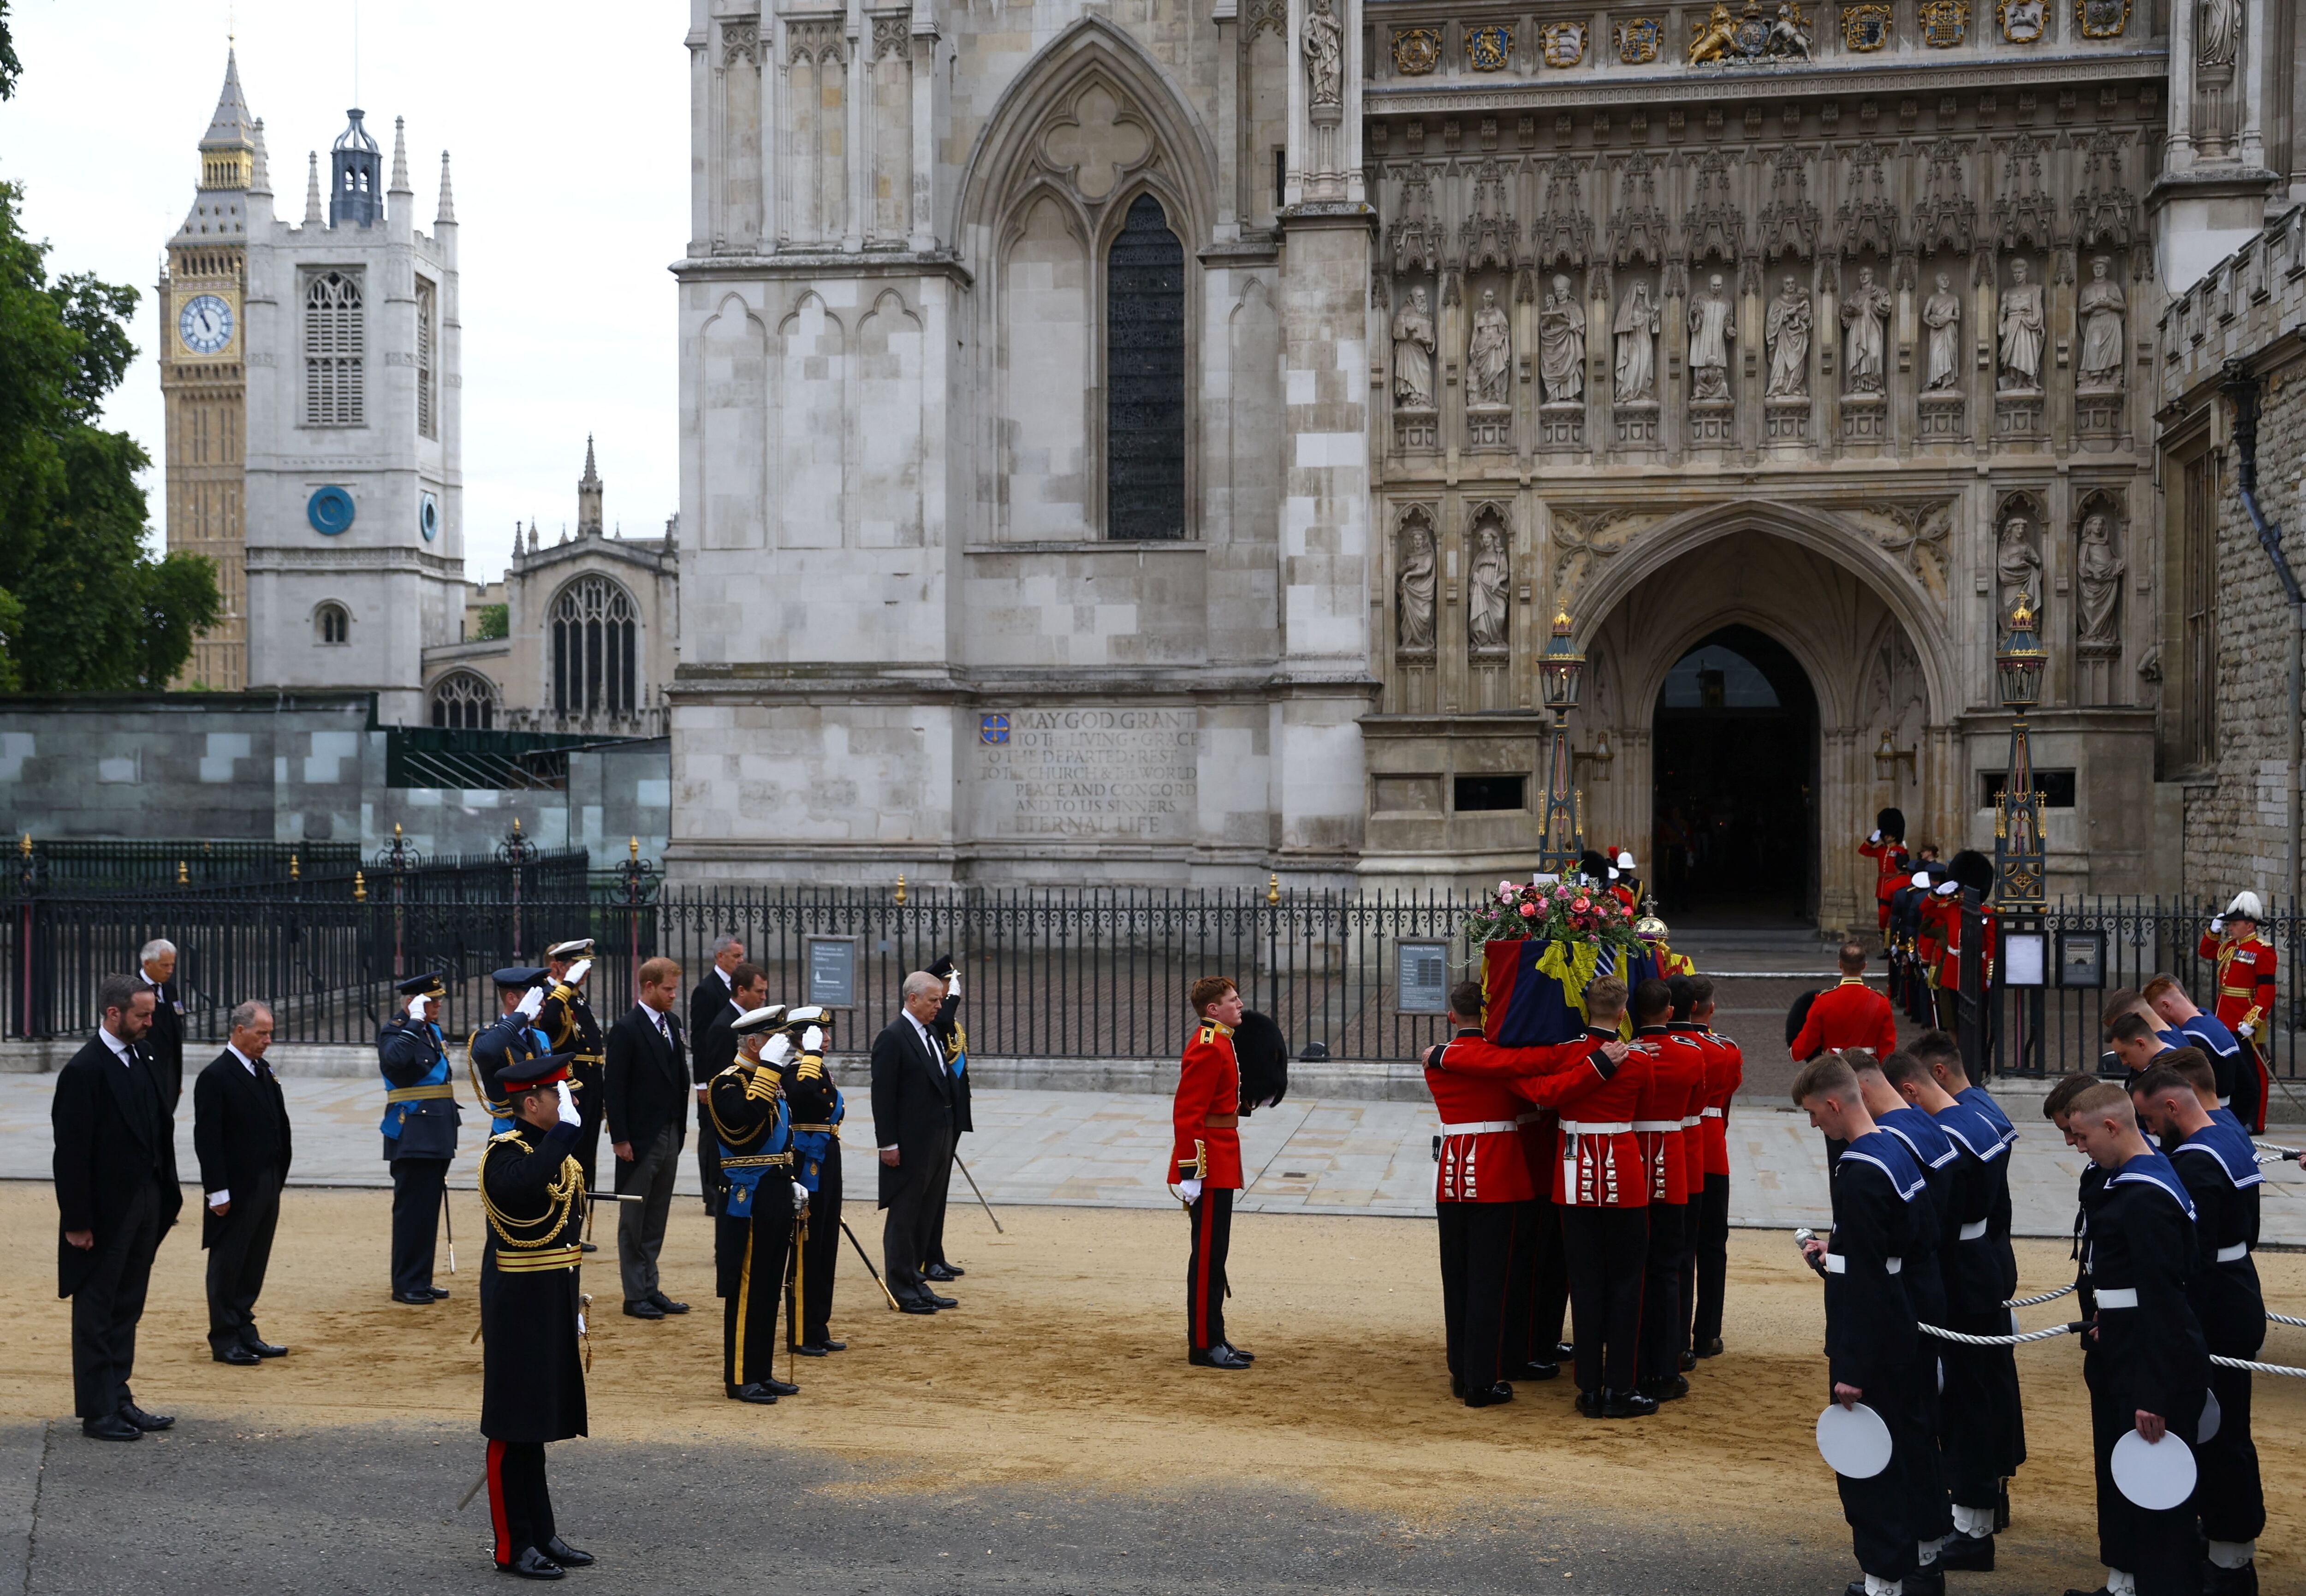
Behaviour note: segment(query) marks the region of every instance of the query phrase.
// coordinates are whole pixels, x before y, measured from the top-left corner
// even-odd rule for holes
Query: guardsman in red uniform
[[[1706,1056],[1700,1042],[1670,1030],[1670,989],[1666,980],[1644,979],[1635,993],[1636,1046],[1648,1053],[1652,1068],[1634,1110],[1634,1127],[1649,1173],[1649,1222],[1639,1328],[1636,1388],[1642,1395],[1661,1402],[1687,1395],[1688,1385],[1679,1368],[1684,1332],[1681,1285],[1684,1267],[1693,1256],[1689,1230],[1689,1194],[1692,1185],[1687,1132],[1695,1131],[1704,1092]]]
[[[1956,1031],[1962,942],[1961,888],[1969,888],[1983,895],[1991,890],[1994,879],[1994,865],[1980,852],[1967,849],[1958,852],[1948,863],[1948,880],[1933,890],[1932,907],[1925,910],[1926,926],[1933,911],[1936,917],[1938,954],[1934,967],[1936,984],[1936,1006],[1940,1029]],[[1998,914],[1990,903],[1981,902],[1983,944],[1981,1000],[1990,994],[1997,947]],[[1990,1035],[1992,1007],[1988,1003],[1984,1009]]]
[[[2239,892],[2223,916],[2214,918],[2198,944],[2198,957],[2216,960],[2216,1018],[2243,1044],[2250,1067],[2237,1081],[2233,1113],[2255,1132],[2263,1132],[2270,1078],[2258,1037],[2265,1033],[2276,1011],[2276,952],[2258,935],[2263,905],[2256,892]]]
[[[1909,879],[1912,870],[1904,845],[1905,820],[1900,809],[1887,807],[1877,813],[1876,827],[1866,841],[1859,845],[1860,855],[1875,860],[1877,872],[1875,889],[1878,924],[1885,950],[1890,946],[1889,929],[1892,895]]]
[[[1227,977],[1210,976],[1195,981],[1189,997],[1199,1023],[1183,1055],[1173,1110],[1174,1138],[1168,1177],[1177,1185],[1191,1225],[1187,1283],[1190,1364],[1243,1370],[1254,1360],[1228,1342],[1222,1318],[1234,1195],[1243,1185],[1238,1131],[1239,1071],[1230,1037],[1245,1008],[1234,984]]]
[[[1837,956],[1841,977],[1837,986],[1817,994],[1789,1050],[1794,1062],[1806,1062],[1824,1052],[1862,1047],[1878,1061],[1897,1049],[1894,1013],[1887,997],[1869,987],[1865,977],[1866,957],[1864,948],[1853,942],[1842,944]]]
[[[1710,977],[1688,977],[1670,983],[1676,995],[1675,1014],[1687,1016],[1678,1027],[1697,1036],[1709,1053],[1704,1097],[1698,1111],[1703,1182],[1696,1201],[1695,1289],[1688,1346],[1696,1359],[1721,1354],[1730,1212],[1730,1163],[1727,1147],[1727,1117],[1733,1097],[1742,1086],[1742,1053],[1737,1042],[1712,1029],[1715,990]]]

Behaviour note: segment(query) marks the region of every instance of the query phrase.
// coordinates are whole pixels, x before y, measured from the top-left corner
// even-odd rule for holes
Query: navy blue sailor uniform
[[[1833,1229],[1822,1260],[1830,1382],[1856,1388],[1887,1426],[1892,1441],[1892,1460],[1881,1472],[1868,1479],[1836,1478],[1859,1568],[1880,1581],[1901,1580],[1916,1572],[1920,1543],[1935,1538],[1943,1517],[1943,1494],[1936,1485],[1931,1413],[1935,1390],[1935,1364],[1920,1332],[1910,1276],[1926,1263],[1935,1221],[1925,1177],[1904,1141],[1878,1129],[1849,1143],[1831,1176]]]
[[[2188,1283],[2199,1266],[2195,1209],[2182,1182],[2165,1156],[2151,1150],[2130,1159],[2107,1177],[2089,1214],[2086,1248],[2096,1306],[2095,1355],[2084,1361],[2092,1401],[2100,1560],[2108,1568],[2133,1575],[2137,1596],[2191,1596],[2198,1588],[2193,1504],[2151,1513],[2122,1498],[2111,1473],[2112,1451],[2142,1411],[2160,1417],[2176,1441],[2190,1446],[2197,1434],[2212,1371],[2203,1332],[2188,1299]]]
[[[390,1256],[391,1289],[396,1298],[413,1302],[448,1294],[432,1287],[435,1245],[448,1168],[456,1152],[460,1115],[440,1026],[429,1020],[412,1020],[405,1009],[380,1029],[377,1046],[387,1096],[380,1129],[394,1185]],[[397,989],[410,997],[423,996],[437,1004],[445,986],[436,974],[401,982]]]
[[[2157,1035],[2171,1049],[2192,1046],[2200,1048],[2212,1071],[2218,1106],[2230,1111],[2242,1071],[2250,1067],[2242,1054],[2242,1043],[2228,1028],[2211,1014],[2199,1012],[2174,1028],[2158,1030]]]
[[[1927,1187],[1934,1220],[1917,1241],[1909,1241],[1901,1276],[1917,1320],[1947,1328],[1947,1302],[1940,1253],[1943,1217],[1952,1203],[1960,1152],[1926,1110],[1909,1105],[1876,1117],[1879,1130],[1904,1145],[1918,1168]],[[1926,1337],[1919,1350],[1928,1378],[1927,1405],[1934,1444],[1916,1464],[1916,1485],[1934,1506],[1930,1522],[1937,1527],[1920,1532],[1919,1540],[1940,1539],[1953,1530],[1944,1481],[1943,1408],[1939,1399],[1945,1343]]]
[[[2265,1302],[2252,1255],[2259,1240],[2261,1174],[2249,1135],[2235,1123],[2215,1122],[2187,1136],[2167,1156],[2195,1207],[2200,1264],[2187,1282],[2187,1294],[2210,1354],[2242,1360],[2256,1360],[2266,1336]],[[2248,1370],[2212,1366],[2208,1384],[2219,1411],[2218,1427],[2208,1440],[2197,1446],[2199,1482],[2196,1497],[2206,1540],[2237,1549],[2255,1541],[2266,1524],[2261,1477],[2251,1432],[2252,1377]]]
[[[2011,1239],[2010,1152],[2017,1133],[1987,1093],[1971,1086],[1932,1117],[1956,1148],[1948,1211],[1940,1215],[1940,1266],[1944,1283],[1948,1329],[1969,1336],[2011,1335],[2011,1310],[2006,1305],[2016,1291],[2017,1267]],[[1957,1523],[1973,1534],[1993,1532],[2008,1481],[2026,1459],[2023,1419],[2014,1348],[1944,1343],[1939,1349],[1944,1372],[1942,1414],[1946,1476]]]
[[[802,1351],[813,1353],[830,1349],[829,1324],[841,1232],[842,1174],[839,1128],[845,1118],[845,1099],[826,1069],[822,1046],[816,1051],[796,1051],[779,1068],[790,1130],[794,1182],[808,1194],[807,1208],[799,1224],[799,1333]]]
[[[708,1084],[707,1114],[721,1152],[722,1199],[715,1222],[716,1290],[724,1302],[724,1386],[730,1397],[768,1404],[796,1388],[773,1378],[776,1319],[795,1228],[790,1118],[776,1069],[740,1056]]]

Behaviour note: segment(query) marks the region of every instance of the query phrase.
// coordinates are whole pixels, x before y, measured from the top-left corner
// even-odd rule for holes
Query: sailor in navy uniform
[[[799,1387],[773,1376],[777,1312],[799,1211],[806,1206],[807,1193],[793,1182],[790,1121],[778,1068],[791,1045],[778,1028],[786,1012],[782,1004],[751,1010],[730,1022],[739,1040],[737,1058],[707,1084],[707,1117],[721,1150],[722,1199],[715,1221],[716,1290],[724,1300],[724,1389],[732,1400],[765,1404],[799,1393]]]
[[[475,1095],[492,1120],[491,1135],[500,1134],[515,1125],[510,1105],[499,1096],[492,1083],[497,1071],[506,1064],[553,1053],[548,1039],[534,1023],[545,996],[542,984],[548,973],[541,967],[503,967],[491,973],[501,1011],[494,1021],[472,1035],[467,1043],[467,1075]]]
[[[479,1289],[483,1367],[481,1430],[488,1442],[486,1476],[498,1569],[534,1579],[559,1579],[566,1568],[592,1565],[595,1557],[569,1545],[558,1532],[545,1476],[545,1445],[588,1433],[582,1343],[585,1335],[577,1241],[586,1195],[573,1153],[582,1122],[568,1087],[569,1054],[508,1062],[492,1077],[493,1096],[514,1107],[514,1126],[491,1139],[481,1156],[477,1184],[488,1229]]]
[[[846,1343],[831,1337],[829,1327],[841,1222],[842,1178],[838,1130],[845,1116],[845,1101],[824,1063],[833,1019],[829,1010],[814,1005],[788,1011],[781,1024],[791,1048],[779,1070],[790,1118],[794,1159],[793,1180],[808,1196],[799,1256],[799,1353],[814,1357],[846,1350]]]
[[[450,1293],[431,1281],[448,1167],[455,1154],[460,1117],[440,1026],[433,1017],[445,995],[445,975],[435,971],[397,983],[397,990],[407,999],[402,1010],[380,1029],[377,1046],[387,1101],[380,1128],[394,1182],[390,1260],[392,1296],[398,1302],[426,1305]]]

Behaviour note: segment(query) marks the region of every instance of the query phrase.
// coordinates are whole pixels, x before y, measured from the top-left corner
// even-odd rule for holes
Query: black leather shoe
[[[1686,1374],[1695,1370],[1696,1363],[1695,1354],[1690,1351],[1685,1351],[1679,1354],[1678,1364],[1679,1371]]]
[[[959,1304],[956,1299],[946,1297],[925,1289],[921,1294],[929,1302],[939,1310],[945,1310],[958,1308]]]
[[[758,1382],[763,1388],[780,1397],[798,1395],[801,1389],[798,1385],[778,1379],[773,1377],[765,1377]]]
[[[1598,1393],[1582,1389],[1576,1395],[1574,1408],[1581,1414],[1591,1417],[1601,1417]]]
[[[1565,1363],[1574,1361],[1575,1348],[1573,1344],[1567,1342],[1559,1342],[1555,1348],[1555,1361]]]
[[[648,1320],[661,1320],[666,1317],[665,1312],[648,1299],[636,1302],[628,1302],[623,1304],[623,1313],[628,1316]]]
[[[410,1305],[432,1305],[439,1300],[429,1289],[407,1292],[394,1292],[391,1299],[397,1302]]]
[[[1470,1392],[1462,1399],[1468,1408],[1481,1408],[1512,1401],[1514,1394],[1512,1387],[1505,1381],[1499,1381],[1485,1388]]]
[[[727,1395],[732,1400],[766,1405],[775,1404],[778,1399],[775,1394],[767,1390],[758,1382],[726,1387]]]
[[[816,1344],[823,1351],[832,1353],[846,1352],[849,1344],[844,1341],[827,1336]]]
[[[556,1534],[546,1541],[540,1549],[548,1558],[564,1567],[581,1567],[593,1566],[597,1560],[594,1555],[571,1546]]]
[[[1196,1350],[1189,1351],[1189,1364],[1195,1367],[1204,1367],[1234,1370],[1244,1370],[1250,1368],[1249,1362],[1240,1357],[1228,1347],[1220,1344],[1205,1351]]]
[[[1510,1366],[1503,1371],[1503,1378],[1507,1381],[1516,1383],[1546,1381],[1558,1378],[1561,1369],[1558,1363],[1545,1362],[1526,1362],[1517,1365]]]
[[[588,1242],[579,1242],[580,1253],[590,1254],[597,1253],[599,1250],[597,1244]]]
[[[1659,1404],[1656,1400],[1636,1392],[1605,1391],[1601,1394],[1601,1416],[1606,1419],[1641,1417],[1653,1415],[1658,1411]]]
[[[651,1293],[647,1301],[663,1314],[673,1315],[688,1314],[691,1310],[688,1303],[670,1300],[661,1290]]]
[[[924,1277],[932,1281],[947,1282],[963,1277],[965,1270],[949,1264],[938,1263],[927,1266],[923,1271]]]
[[[447,1300],[451,1294],[449,1288],[434,1285],[429,1285],[426,1290],[434,1300]]]
[[[935,1303],[924,1298],[907,1297],[899,1299],[900,1310],[904,1313],[917,1315],[935,1315],[938,1310]]]
[[[221,1350],[212,1350],[212,1359],[218,1362],[240,1366],[259,1366],[263,1361],[252,1349],[235,1344]]]
[[[795,1349],[799,1355],[820,1359],[828,1355],[830,1350],[822,1344],[803,1343]]]
[[[1944,1596],[1945,1580],[1943,1563],[1934,1562],[1905,1575],[1902,1582],[1902,1596]]]
[[[531,1579],[544,1580],[559,1580],[565,1577],[565,1570],[535,1548],[524,1548],[513,1562],[497,1564],[499,1571]]]
[[[1229,1342],[1226,1344],[1230,1351],[1236,1356],[1246,1361],[1251,1362],[1255,1361],[1255,1354]]]
[[[1724,1348],[1721,1337],[1714,1337],[1698,1343],[1694,1351],[1694,1355],[1700,1360],[1722,1355]]]
[[[1949,1571],[1971,1572],[1991,1572],[1995,1566],[1994,1538],[1991,1535],[1979,1537],[1958,1532],[1946,1539],[1940,1548],[1935,1566]]]
[[[2212,1564],[2205,1569],[2204,1596],[2258,1596],[2259,1589],[2254,1559],[2236,1568],[2229,1569]]]
[[[1678,1374],[1640,1381],[1636,1388],[1641,1395],[1660,1403],[1687,1396],[1690,1388],[1687,1378]]]
[[[143,1432],[162,1431],[172,1428],[175,1421],[173,1416],[146,1413],[132,1402],[123,1405],[118,1416]]]
[[[83,1420],[81,1431],[86,1438],[112,1441],[133,1441],[141,1439],[142,1431],[118,1413]]]
[[[286,1356],[289,1350],[286,1345],[268,1343],[259,1339],[243,1343],[246,1349],[253,1353],[260,1359],[271,1359]]]

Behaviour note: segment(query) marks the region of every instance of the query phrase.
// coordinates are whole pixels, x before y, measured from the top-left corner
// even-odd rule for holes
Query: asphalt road
[[[937,1492],[779,1448],[615,1446],[581,1440],[551,1447],[548,1465],[565,1536],[602,1559],[559,1583],[571,1592],[807,1593],[810,1596],[1022,1592],[1040,1596],[1332,1596],[1353,1592],[1465,1596],[1542,1590],[1632,1596],[1670,1591],[1730,1596],[1838,1591],[1851,1569],[1847,1544],[1689,1535],[1653,1516],[1622,1523],[1533,1508],[1405,1500],[1400,1518],[1344,1511],[1309,1493],[1195,1487],[1161,1499],[1022,1486]],[[184,1415],[176,1432],[130,1446],[84,1441],[73,1421],[0,1426],[0,1589],[32,1596],[295,1592],[503,1592],[518,1587],[491,1569],[484,1495],[452,1517],[453,1504],[480,1472],[481,1444],[468,1424],[425,1424],[271,1436]],[[1542,1487],[1523,1480],[1500,1488],[1517,1500]]]

